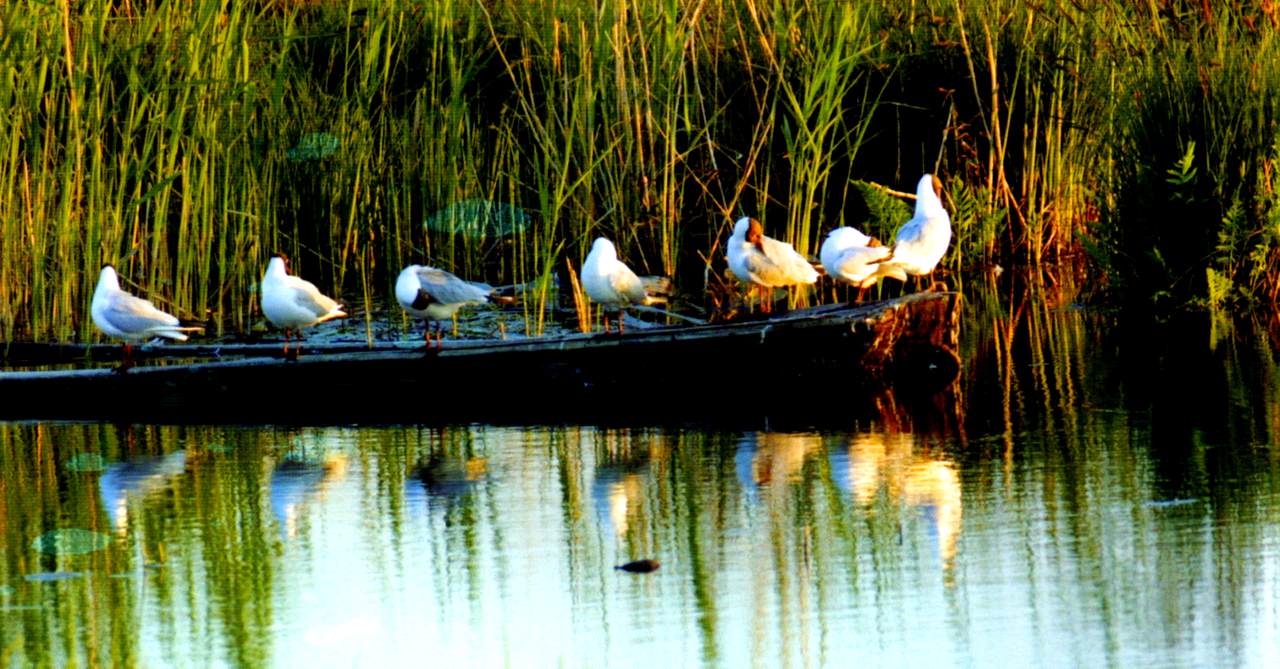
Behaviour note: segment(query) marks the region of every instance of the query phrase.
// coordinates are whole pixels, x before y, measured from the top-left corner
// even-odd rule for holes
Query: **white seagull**
[[[273,325],[284,329],[285,337],[284,351],[287,357],[297,358],[298,346],[290,354],[289,339],[292,331],[337,318],[346,317],[342,305],[320,292],[314,284],[287,273],[285,256],[276,253],[270,260],[261,285],[261,307],[264,314]],[[299,343],[302,336],[298,332]]]
[[[451,319],[458,310],[466,305],[493,302],[509,303],[514,302],[514,298],[495,295],[493,287],[482,283],[466,281],[444,270],[417,264],[405,267],[398,277],[395,288],[396,299],[404,310],[415,317],[435,323],[437,349],[441,347],[443,321]],[[424,336],[430,349],[430,329],[424,331]]]
[[[605,308],[614,308],[619,311],[618,330],[621,334],[624,329],[623,309],[633,304],[650,305],[666,301],[661,298],[648,295],[641,279],[624,263],[618,259],[615,246],[606,238],[598,238],[594,242],[591,250],[582,265],[582,285],[589,299]],[[606,312],[604,316],[604,331],[609,332],[609,320]]]
[[[188,339],[186,332],[203,332],[202,327],[181,327],[177,318],[155,307],[150,301],[133,296],[120,288],[117,273],[110,264],[103,266],[93,296],[91,306],[91,317],[96,326],[106,334],[123,341],[124,351],[123,363],[117,370],[123,372],[132,367],[132,343],[141,342],[157,337],[163,337],[183,342]]]
[[[792,246],[764,235],[762,226],[758,220],[744,216],[737,221],[727,245],[727,254],[730,271],[740,280],[768,290],[773,288],[815,283],[819,274],[806,259],[794,250]],[[771,301],[765,301],[764,306],[767,312],[771,306]]]
[[[899,228],[892,246],[890,259],[884,261],[899,268],[907,274],[913,276],[925,276],[931,274],[948,248],[952,234],[950,219],[940,199],[942,187],[941,181],[933,174],[924,174],[918,182],[914,217]]]
[[[855,228],[844,226],[830,231],[820,250],[819,257],[826,273],[835,279],[859,287],[857,301],[861,301],[866,290],[882,277],[888,276],[903,281],[907,280],[905,271],[892,263],[882,262],[890,257],[890,249],[882,245],[879,240],[869,236]]]

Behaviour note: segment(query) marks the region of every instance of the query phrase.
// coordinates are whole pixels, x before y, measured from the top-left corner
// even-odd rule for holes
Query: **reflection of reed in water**
[[[319,457],[293,452],[286,454],[276,465],[271,474],[269,485],[269,498],[273,513],[279,523],[282,535],[286,539],[296,538],[299,532],[299,523],[301,512],[308,504],[322,499],[332,483],[344,477],[349,465],[349,457],[343,453],[327,453]]]
[[[108,466],[99,478],[99,492],[111,525],[120,533],[126,532],[130,520],[128,507],[129,497],[141,497],[170,486],[177,477],[185,472],[186,462],[186,451],[176,451],[161,457],[135,458]]]
[[[806,460],[821,448],[821,442],[818,436],[813,434],[762,433],[745,436],[739,443],[735,458],[736,471],[740,482],[750,499],[754,500],[758,488],[768,488],[772,485],[799,482]]]
[[[881,492],[890,500],[924,512],[934,538],[939,556],[948,571],[952,566],[961,530],[962,512],[961,486],[954,464],[948,460],[914,452],[915,436],[908,434],[863,433],[852,436],[844,447],[832,449],[830,456],[832,474],[838,487],[850,493],[855,503],[870,510]]]

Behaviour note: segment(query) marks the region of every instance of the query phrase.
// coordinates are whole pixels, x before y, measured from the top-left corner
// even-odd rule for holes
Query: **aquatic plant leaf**
[[[914,207],[901,199],[886,192],[867,182],[858,180],[851,184],[861,197],[868,212],[868,221],[860,224],[864,232],[881,239],[885,244],[891,243],[893,235],[899,226],[908,221],[913,216]]]
[[[48,532],[35,539],[32,544],[33,549],[47,554],[58,555],[80,555],[100,550],[108,546],[111,542],[111,537],[105,534],[77,528],[65,528]]]
[[[340,145],[338,138],[331,134],[322,132],[305,134],[294,147],[287,150],[286,154],[289,159],[295,161],[308,161],[322,159],[336,152]]]
[[[65,466],[69,471],[82,472],[100,472],[105,470],[107,466],[107,462],[100,454],[94,453],[79,453],[67,460]]]
[[[430,231],[462,235],[468,238],[495,237],[509,237],[528,229],[531,224],[531,217],[524,209],[504,203],[481,199],[468,199],[453,203],[437,211],[425,220],[424,225]]]

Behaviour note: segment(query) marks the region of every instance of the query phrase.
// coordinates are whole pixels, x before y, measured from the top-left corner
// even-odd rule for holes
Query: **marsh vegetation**
[[[491,284],[524,283],[527,330],[539,332],[555,303],[555,286],[567,259],[579,264],[596,235],[608,236],[638,273],[669,275],[697,307],[725,280],[722,242],[737,215],[748,214],[811,257],[829,228],[850,223],[886,239],[904,218],[905,206],[868,184],[906,190],[924,171],[942,174],[957,236],[943,263],[953,273],[996,262],[1038,264],[1085,252],[1092,261],[1088,294],[1105,292],[1151,306],[1271,306],[1280,291],[1277,121],[1280,117],[1279,9],[1271,3],[1214,5],[1175,0],[1147,3],[862,2],[683,0],[641,2],[428,0],[412,3],[263,0],[249,3],[13,0],[0,7],[0,332],[3,339],[92,339],[87,310],[98,266],[114,262],[126,283],[166,309],[207,323],[211,334],[245,331],[260,319],[255,288],[270,253],[286,251],[302,274],[370,318],[403,265],[424,261]]]

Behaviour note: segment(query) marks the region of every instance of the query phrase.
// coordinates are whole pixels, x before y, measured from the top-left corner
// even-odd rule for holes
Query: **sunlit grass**
[[[1088,248],[1117,288],[1214,300],[1215,304],[1274,303],[1280,289],[1276,160],[1280,78],[1275,9],[1174,6],[1162,13],[1129,3],[1041,6],[1019,3],[662,0],[642,3],[431,0],[422,3],[264,2],[46,3],[18,0],[0,8],[0,335],[7,339],[94,339],[87,312],[98,265],[114,262],[128,287],[216,334],[249,330],[259,320],[254,287],[271,252],[286,251],[299,272],[362,313],[367,337],[400,267],[425,261],[472,279],[524,286],[526,332],[540,332],[562,302],[565,259],[580,261],[595,236],[609,236],[640,273],[672,275],[683,294],[701,295],[725,273],[721,241],[740,214],[761,217],[770,233],[811,254],[836,224],[875,225],[871,233],[890,239],[894,224],[868,220],[855,179],[907,190],[923,171],[943,175],[957,235],[944,265],[962,271],[996,260],[1038,263]],[[464,200],[493,202],[525,212],[529,224],[499,235],[423,228],[428,218]],[[1193,140],[1195,178],[1176,183],[1167,176]]]

